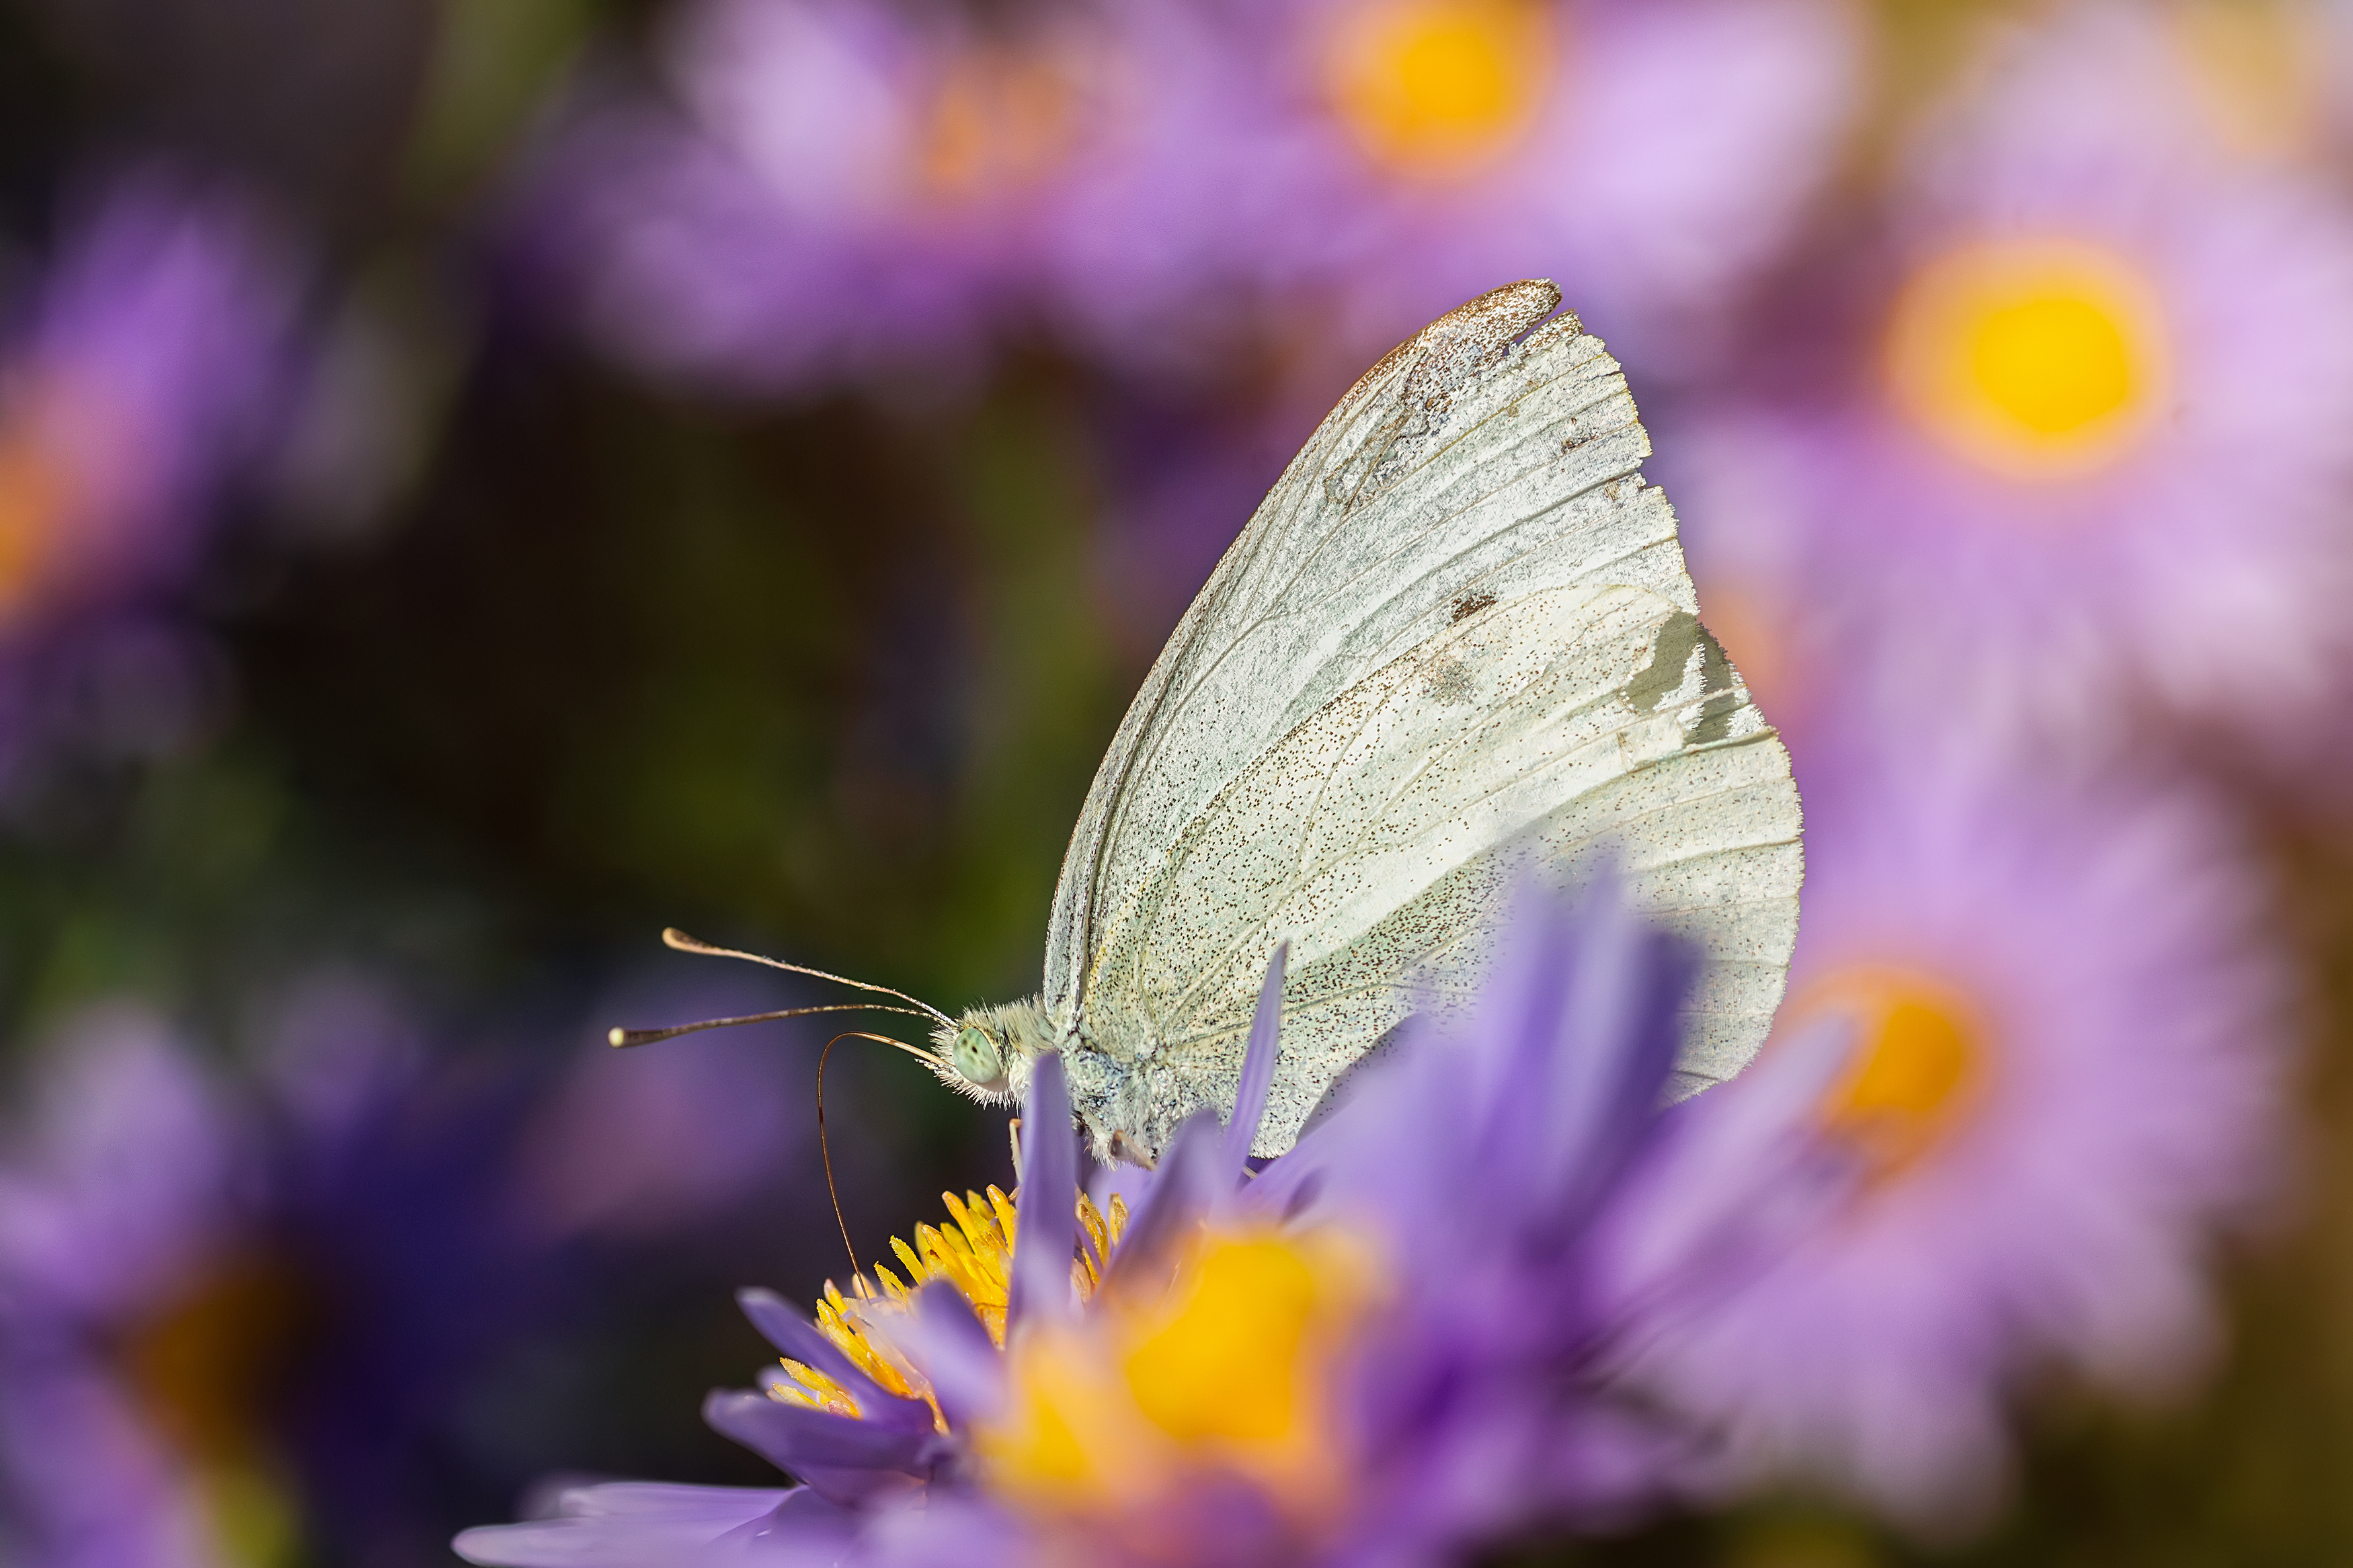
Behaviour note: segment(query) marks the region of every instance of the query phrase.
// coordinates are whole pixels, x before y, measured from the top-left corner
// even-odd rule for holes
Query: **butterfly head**
[[[1001,1092],[1005,1087],[1005,1039],[980,1024],[967,1021],[960,1026],[949,1047],[949,1063],[965,1081],[984,1090]]]
[[[934,1028],[932,1055],[936,1074],[951,1087],[987,1103],[1007,1103],[1018,1098],[1027,1086],[1029,1061],[1053,1047],[1044,1014],[1035,1002],[972,1008],[952,1022]]]

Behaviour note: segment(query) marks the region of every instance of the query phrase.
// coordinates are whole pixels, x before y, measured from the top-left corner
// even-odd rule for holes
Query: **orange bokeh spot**
[[[951,60],[930,99],[916,147],[917,175],[924,191],[949,201],[964,201],[1027,187],[1044,178],[1069,153],[1077,133],[1079,93],[1069,62],[1050,57],[982,47]]]
[[[245,1458],[258,1447],[265,1416],[311,1324],[316,1306],[298,1275],[274,1257],[247,1257],[230,1260],[126,1338],[119,1352],[122,1371],[158,1426],[190,1458],[213,1464]]]
[[[40,595],[58,561],[74,498],[69,473],[55,458],[36,421],[26,417],[0,424],[0,627],[20,620]]]
[[[2152,289],[2113,254],[2072,242],[2023,241],[1972,246],[1933,261],[1915,275],[1897,300],[1886,336],[1886,372],[1896,401],[1926,432],[1960,455],[2012,478],[2034,479],[2076,477],[2108,466],[2136,444],[2169,393],[2169,344]]]
[[[1959,991],[1932,977],[1910,971],[1862,968],[1838,972],[1808,989],[1791,1006],[1792,1024],[1827,1016],[1845,1016],[1858,1029],[1852,1064],[1824,1101],[1824,1118],[1832,1133],[1857,1148],[1878,1172],[1887,1175],[1907,1166],[1944,1139],[1975,1097],[1987,1070],[1987,1036],[1981,1014]]]
[[[1782,717],[1785,706],[1795,706],[1802,700],[1798,656],[1786,610],[1771,596],[1711,577],[1704,588],[1704,623],[1725,651],[1741,679],[1768,718]]]
[[[1367,0],[1340,8],[1324,50],[1324,86],[1335,110],[1365,153],[1389,171],[1410,177],[1443,179],[1474,172],[1509,152],[1533,122],[1556,76],[1556,52],[1547,15],[1530,0]]]

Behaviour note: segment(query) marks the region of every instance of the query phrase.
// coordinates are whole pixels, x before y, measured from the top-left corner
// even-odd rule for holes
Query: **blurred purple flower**
[[[1852,1022],[1856,1059],[1821,1104],[1825,1125],[1868,1172],[1850,1200],[1734,1291],[1686,1298],[1648,1320],[1642,1375],[1683,1408],[1721,1424],[1733,1442],[1735,1479],[1796,1470],[1934,1527],[1968,1523],[2000,1493],[2007,1455],[1999,1399],[2027,1373],[2058,1363],[2114,1391],[2162,1392],[2197,1372],[2214,1325],[2200,1268],[2212,1222],[2244,1217],[2281,1169],[2284,975],[2259,947],[2261,890],[2221,823],[2197,800],[2143,783],[2055,789],[1985,771],[1850,762],[1840,773],[1809,780],[1809,888],[1783,1038],[1830,1016]]]
[[[1615,1399],[1596,1375],[1624,1323],[1709,1272],[1693,1266],[1789,1214],[1770,1200],[1820,1190],[1810,1116],[1838,1056],[1828,1047],[1784,1052],[1767,1073],[1657,1116],[1690,961],[1613,900],[1596,900],[1580,915],[1535,907],[1488,989],[1475,1026],[1452,1037],[1426,1028],[1292,1152],[1245,1182],[1246,1157],[1272,1078],[1281,960],[1262,995],[1229,1128],[1205,1114],[1182,1129],[1134,1213],[1078,1197],[1074,1142],[1059,1057],[1039,1060],[1027,1109],[1021,1213],[999,1192],[947,1200],[955,1223],[894,1246],[909,1279],[885,1268],[825,1298],[814,1322],[765,1291],[744,1292],[744,1310],[785,1354],[761,1392],[712,1394],[706,1419],[800,1479],[791,1489],[600,1485],[562,1494],[551,1519],[465,1532],[458,1550],[474,1562],[517,1566],[679,1563],[744,1557],[784,1563],[1430,1563],[1535,1519],[1608,1519],[1651,1495],[1690,1460],[1691,1436]]]
[[[1443,309],[1514,276],[1556,276],[1578,309],[1645,359],[1662,361],[1702,346],[1725,321],[1737,287],[1784,244],[1829,169],[1862,89],[1862,14],[1841,0],[1296,0],[1250,7],[1208,0],[1160,0],[1119,11],[1124,58],[1143,63],[1101,142],[1074,172],[1044,239],[1057,310],[1075,311],[1106,353],[1149,363],[1199,348],[1202,323],[1246,311],[1288,337],[1308,323],[1352,369]]]
[[[1697,342],[1724,316],[1733,287],[1773,254],[1826,172],[1859,93],[1860,13],[1844,0],[1303,0],[1253,10],[1214,0],[1163,0],[1053,12],[984,33],[932,12],[919,24],[878,0],[702,0],[665,51],[670,108],[623,97],[586,113],[547,160],[522,221],[599,335],[649,369],[768,393],[910,365],[934,380],[1025,318],[1057,325],[1116,363],[1153,370],[1220,363],[1250,333],[1316,344],[1318,370],[1385,347],[1438,310],[1515,275],[1561,275],[1584,306],[1646,346]]]
[[[617,1052],[600,1039],[586,1046],[534,1110],[519,1135],[515,1192],[522,1221],[540,1237],[648,1239],[713,1220],[767,1191],[784,1173],[813,1160],[809,1096],[815,1075],[806,1037],[770,1029],[723,1031],[693,1036],[642,1049]],[[678,985],[631,984],[593,1016],[607,1018],[688,1019],[745,1016],[778,1006],[777,994],[749,976]]]
[[[228,1277],[219,1268],[238,1242],[237,1208],[252,1170],[228,1101],[152,1016],[123,1006],[87,1014],[58,1044],[34,1100],[31,1131],[0,1175],[0,1489],[11,1561],[58,1568],[174,1568],[214,1562],[228,1533],[285,1526],[282,1499],[248,1456],[218,1442],[224,1425],[209,1379],[228,1370],[191,1363],[186,1343]],[[204,1451],[192,1467],[179,1444]]]
[[[441,1468],[467,1436],[452,1426],[473,1381],[528,1330],[544,1338],[577,1324],[547,1312],[611,1268],[642,1261],[651,1229],[668,1238],[741,1200],[770,1167],[762,1139],[795,1150],[778,1123],[784,1086],[765,1063],[665,1057],[687,1084],[654,1092],[697,1113],[691,1129],[659,1115],[617,1137],[609,1079],[574,1073],[551,1094],[528,1072],[476,1073],[432,1056],[384,991],[354,974],[326,974],[291,992],[248,1074],[217,1076],[148,1013],[123,1005],[86,1015],[43,1060],[25,1126],[0,1152],[0,1550],[28,1568],[174,1568],[353,1547],[405,1561],[438,1548]],[[587,1170],[578,1140],[601,1134],[607,1168],[651,1193],[549,1194],[543,1184]]]
[[[1845,294],[1884,301],[1843,363],[1826,362],[1820,342],[1789,343],[1764,371],[1766,403],[1731,415],[1693,469],[1691,552],[1703,590],[1762,603],[1761,622],[1802,632],[1799,647],[1767,632],[1767,664],[1845,668],[1876,713],[1899,715],[1932,691],[1953,728],[2085,747],[2110,742],[2148,704],[2299,745],[2319,703],[2342,690],[2353,551],[2343,525],[2353,467],[2340,433],[2353,419],[2353,217],[2316,183],[2247,167],[2219,147],[2196,111],[2150,12],[2094,4],[2014,40],[2000,72],[1932,132],[1896,205],[1893,265],[1880,286],[1849,277]]]
[[[935,10],[921,21],[870,0],[702,0],[670,34],[663,55],[671,102],[660,107],[620,96],[586,112],[550,155],[523,219],[599,337],[658,374],[766,393],[910,367],[934,380],[976,352],[1015,292],[1026,229],[1056,171],[1078,142],[1092,75],[1084,39],[1065,29],[1017,38],[983,37]]]
[[[36,290],[0,364],[0,636],[21,640],[69,616],[153,586],[187,567],[222,487],[261,451],[286,371],[300,280],[282,243],[247,205],[219,190],[150,171],[121,178],[91,193]]]
[[[1282,472],[1292,447],[1271,429],[1273,421],[1220,407],[1211,416],[1165,401],[1131,396],[1100,398],[1095,412],[1106,495],[1095,546],[1095,584],[1106,605],[1103,622],[1135,667],[1148,665],[1237,533]]]
[[[0,340],[0,774],[58,741],[106,754],[154,755],[185,744],[217,704],[221,662],[199,637],[155,612],[154,597],[184,578],[202,552],[225,492],[264,461],[287,389],[301,280],[284,243],[248,205],[225,189],[150,169],[91,187]]]

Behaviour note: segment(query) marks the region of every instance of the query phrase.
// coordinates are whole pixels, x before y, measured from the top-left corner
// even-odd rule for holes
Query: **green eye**
[[[1000,1048],[989,1034],[977,1026],[965,1026],[957,1036],[951,1049],[951,1060],[958,1074],[976,1085],[989,1086],[998,1082],[1004,1078],[1004,1064]]]

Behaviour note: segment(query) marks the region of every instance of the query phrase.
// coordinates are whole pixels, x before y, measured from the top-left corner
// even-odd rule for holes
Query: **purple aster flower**
[[[118,180],[95,193],[74,219],[0,360],[0,633],[16,639],[166,578],[191,560],[221,487],[259,453],[285,371],[298,283],[282,245],[249,208],[226,194],[148,172]]]
[[[2147,11],[2092,4],[2013,43],[1999,71],[1953,114],[1936,122],[1896,197],[1883,276],[1842,279],[1843,297],[1877,301],[1838,360],[1822,340],[1788,343],[1763,372],[1771,403],[1731,415],[1704,473],[1683,484],[1701,589],[1760,600],[1764,624],[1812,623],[1791,666],[1846,665],[1879,711],[1909,711],[1929,692],[1949,722],[2076,746],[2107,741],[2150,705],[2297,744],[2338,685],[2347,650],[2348,458],[2340,434],[2353,416],[2353,217],[2318,184],[2231,158],[2208,132]]]
[[[250,208],[228,192],[148,170],[93,188],[69,220],[57,253],[33,280],[0,337],[0,774],[12,772],[48,743],[69,739],[101,752],[149,755],[178,746],[205,719],[219,681],[218,660],[199,637],[156,613],[153,600],[184,575],[203,549],[225,492],[262,460],[286,383],[299,285],[283,245]]]
[[[687,12],[666,43],[667,106],[620,98],[586,114],[551,155],[523,218],[597,335],[638,363],[681,379],[768,392],[914,365],[934,380],[978,347],[1013,289],[1024,233],[1059,168],[1080,142],[1095,77],[1086,37],[1053,26],[1019,37],[981,37],[936,10],[919,22],[891,5],[851,0],[707,0]]]
[[[1588,315],[1648,358],[1690,351],[1720,322],[1735,289],[1788,238],[1806,199],[1820,184],[1860,94],[1862,24],[1858,9],[1836,0],[1290,0],[1267,6],[1167,0],[1124,10],[1118,23],[1147,70],[1049,219],[1055,294],[1112,353],[1148,362],[1169,353],[1170,326],[1251,308],[1293,337],[1303,319],[1334,337],[1338,358],[1353,364],[1444,307],[1511,276],[1554,275]]]
[[[786,1563],[1431,1563],[1536,1519],[1615,1518],[1688,1464],[1693,1437],[1613,1397],[1602,1376],[1625,1324],[1716,1274],[1836,1190],[1838,1164],[1817,1160],[1811,1110],[1841,1058],[1828,1044],[1792,1050],[1744,1083],[1657,1114],[1691,962],[1606,897],[1576,914],[1532,905],[1471,1026],[1452,1037],[1425,1026],[1290,1152],[1247,1178],[1247,1156],[1273,1074],[1281,956],[1263,992],[1229,1127],[1204,1114],[1182,1129],[1136,1205],[1083,1197],[1059,1057],[1038,1061],[1026,1110],[1020,1205],[996,1189],[945,1199],[953,1224],[923,1228],[846,1294],[829,1286],[813,1321],[767,1292],[744,1292],[744,1310],[784,1354],[759,1391],[712,1394],[705,1418],[797,1479],[789,1489],[597,1485],[564,1493],[545,1520],[466,1531],[456,1544],[470,1561],[522,1568],[760,1560]]]
[[[2000,1495],[2007,1449],[1999,1401],[2027,1373],[2059,1363],[2113,1391],[2159,1393],[2194,1373],[2214,1327],[2200,1266],[2213,1223],[2244,1215],[2273,1177],[2283,1133],[2284,974],[2257,947],[2262,891],[2221,823],[2200,800],[2142,783],[2058,788],[1978,770],[1854,762],[1809,783],[1809,888],[1783,1035],[1827,1016],[1848,1020],[1858,1034],[1853,1063],[1821,1100],[1823,1124],[1863,1165],[1860,1185],[1764,1270],[1715,1298],[1685,1297],[1651,1318],[1641,1360],[1651,1385],[1724,1427],[1734,1442],[1736,1478],[1791,1471],[1826,1480],[1930,1527],[1968,1522]]]
[[[621,100],[586,114],[549,159],[523,219],[599,334],[643,365],[684,378],[771,391],[919,362],[927,377],[972,354],[1007,319],[1044,318],[1119,363],[1161,370],[1220,363],[1250,334],[1335,336],[1333,360],[1349,362],[1500,277],[1546,272],[1576,280],[1580,303],[1642,342],[1702,339],[1734,286],[1774,253],[1823,174],[1859,95],[1860,14],[1843,0],[1292,0],[1271,8],[1179,0],[1045,13],[987,34],[862,0],[704,0],[673,36],[665,56],[671,107]]]

